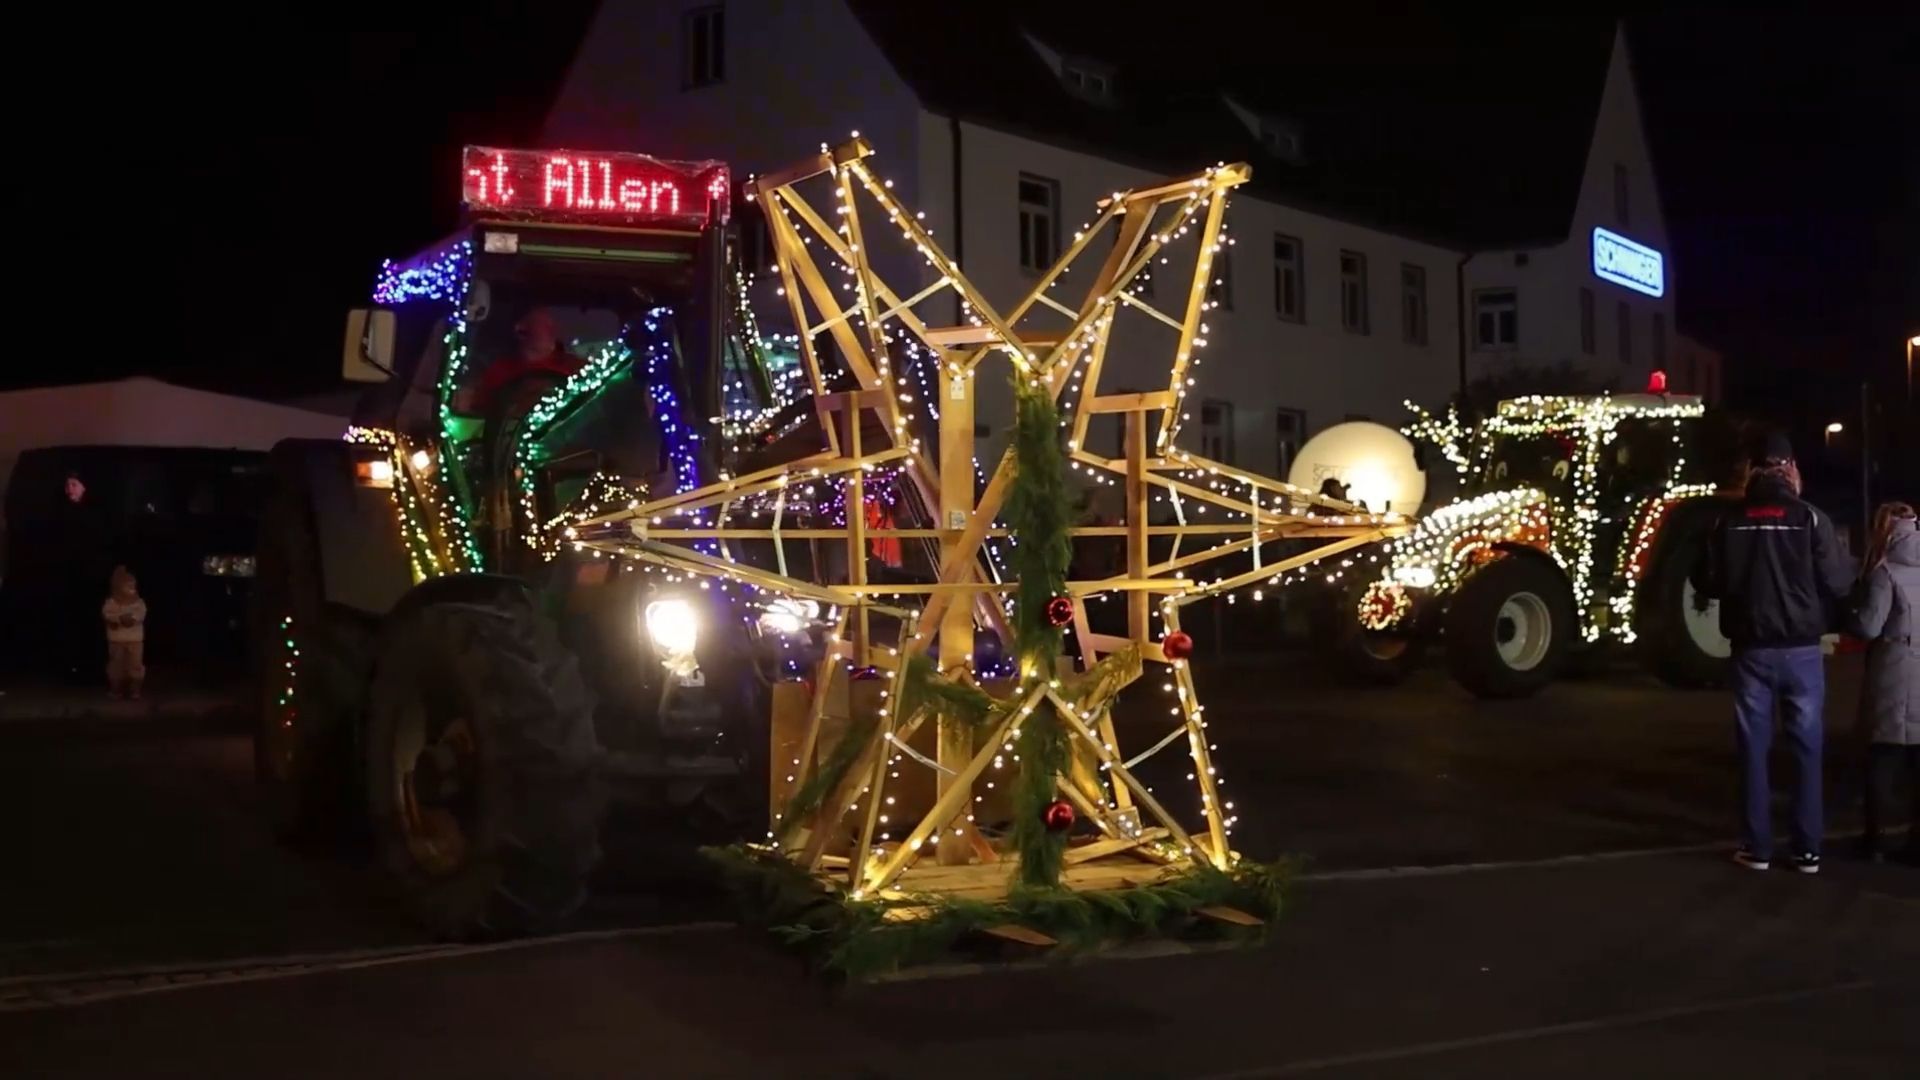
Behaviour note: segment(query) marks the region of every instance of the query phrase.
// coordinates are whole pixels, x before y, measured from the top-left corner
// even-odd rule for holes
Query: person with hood
[[[1862,852],[1875,862],[1885,858],[1882,829],[1892,808],[1896,777],[1904,769],[1912,801],[1905,855],[1908,861],[1920,860],[1920,756],[1920,527],[1913,505],[1891,502],[1879,508],[1848,630],[1869,642],[1861,721],[1869,740]]]
[[[1724,512],[1707,546],[1705,564],[1696,571],[1696,587],[1706,597],[1720,600],[1719,626],[1732,645],[1731,678],[1735,701],[1736,741],[1740,755],[1741,843],[1734,861],[1751,869],[1768,869],[1773,855],[1769,758],[1777,709],[1797,766],[1790,854],[1793,869],[1810,875],[1819,871],[1824,821],[1822,787],[1825,675],[1821,640],[1828,628],[1829,616],[1847,597],[1853,576],[1840,553],[1829,517],[1800,498],[1800,479],[1789,440],[1777,432],[1765,438],[1755,456],[1743,498]]]

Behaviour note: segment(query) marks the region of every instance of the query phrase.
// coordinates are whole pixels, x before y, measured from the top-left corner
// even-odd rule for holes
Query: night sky
[[[50,301],[74,313],[44,354],[58,363],[0,365],[0,384],[13,386],[140,374],[265,396],[324,390],[333,384],[342,311],[364,299],[380,259],[422,247],[454,225],[457,149],[463,142],[530,143],[593,7],[583,3],[471,4],[453,21],[381,8],[378,32],[307,30],[259,47],[213,49],[188,26],[185,43],[149,49],[137,33],[94,54],[123,92],[111,109],[95,115],[111,134],[79,133],[65,113],[22,122],[41,146],[70,148],[47,159],[58,192],[22,228],[54,230],[40,280],[97,283]],[[1920,186],[1917,19],[1747,16],[1705,12],[1630,16],[1627,22],[1680,282],[1679,328],[1725,351],[1735,403],[1801,425],[1858,401],[1858,379],[1870,374],[1892,388],[1902,379],[1901,340],[1920,327],[1920,235],[1914,197]],[[132,330],[128,340],[79,346],[74,321],[89,332],[109,309]],[[93,212],[60,213],[76,201]]]

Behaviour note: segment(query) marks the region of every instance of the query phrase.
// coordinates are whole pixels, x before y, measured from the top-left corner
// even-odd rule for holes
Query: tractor
[[[818,651],[817,608],[798,602],[756,603],[738,591],[675,575],[623,572],[604,558],[563,552],[566,519],[693,487],[780,454],[812,414],[774,395],[785,381],[746,315],[728,227],[732,198],[725,165],[668,161],[640,156],[466,148],[463,227],[438,246],[382,269],[371,306],[348,315],[344,374],[369,383],[345,440],[285,440],[271,452],[272,494],[263,518],[251,632],[258,648],[256,768],[274,830],[288,840],[323,838],[360,826],[417,915],[445,937],[537,931],[560,923],[583,899],[606,799],[630,789],[704,827],[739,829],[764,815],[769,685]]]
[[[1463,480],[1461,495],[1428,512],[1408,534],[1378,546],[1332,582],[1327,639],[1362,680],[1390,684],[1406,676],[1429,639],[1439,635],[1452,677],[1473,694],[1487,698],[1528,697],[1569,667],[1599,659],[1607,646],[1632,646],[1653,673],[1677,688],[1720,683],[1731,647],[1719,630],[1717,603],[1698,595],[1690,578],[1726,496],[1700,444],[1704,407],[1699,397],[1663,393],[1658,386],[1639,394],[1523,398],[1505,401],[1475,430],[1464,429],[1456,417],[1421,417],[1406,433],[1435,445]]]

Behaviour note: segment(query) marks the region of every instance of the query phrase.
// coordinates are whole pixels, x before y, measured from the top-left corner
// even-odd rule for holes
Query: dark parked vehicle
[[[266,454],[252,451],[158,447],[74,446],[33,449],[18,457],[7,489],[4,578],[0,578],[0,636],[11,644],[0,661],[17,672],[50,672],[74,647],[60,629],[95,622],[113,566],[125,565],[134,573],[148,608],[146,662],[166,677],[212,682],[242,674],[247,650],[246,623],[258,523],[268,486]],[[68,500],[67,477],[78,476],[86,489],[79,505]]]

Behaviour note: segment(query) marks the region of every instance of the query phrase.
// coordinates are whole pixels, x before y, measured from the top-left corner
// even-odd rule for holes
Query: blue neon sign
[[[1653,297],[1662,297],[1665,291],[1664,258],[1660,252],[1597,226],[1592,233],[1592,270],[1596,277]]]

